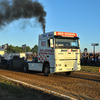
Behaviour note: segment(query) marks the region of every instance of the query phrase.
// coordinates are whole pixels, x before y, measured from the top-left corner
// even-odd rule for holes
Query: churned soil
[[[46,89],[57,92],[57,93],[61,93],[61,94],[69,96],[78,100],[100,100],[100,74],[95,73],[85,72],[80,71],[78,72],[74,72],[73,75],[69,76],[65,76],[67,75],[64,73],[55,73],[54,75],[47,77],[43,74],[44,73],[29,71],[31,72],[25,73],[11,70],[3,69],[1,67],[0,71],[0,75],[3,75],[7,77],[22,81],[29,84],[44,88],[45,89]],[[45,90],[44,92],[46,92]]]

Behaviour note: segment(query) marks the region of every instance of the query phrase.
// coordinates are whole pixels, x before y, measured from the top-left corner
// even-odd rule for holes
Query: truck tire
[[[24,63],[23,67],[23,71],[26,72],[28,72],[28,64],[26,63]]]
[[[70,72],[66,72],[67,77],[68,76],[73,74],[75,72],[71,71]]]
[[[50,72],[50,68],[48,64],[45,64],[44,67],[43,71],[45,75],[45,76],[49,76]]]

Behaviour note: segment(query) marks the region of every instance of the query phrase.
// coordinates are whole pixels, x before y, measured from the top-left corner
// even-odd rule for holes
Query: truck
[[[81,68],[80,63],[80,41],[78,35],[76,33],[66,32],[52,31],[54,32],[49,32],[44,34],[40,34],[39,36],[38,43],[38,57],[33,57],[35,58],[31,61],[26,61],[25,59],[23,66],[23,70],[24,72],[28,72],[30,70],[34,71],[38,71],[43,72],[45,76],[48,76],[54,73],[56,73],[63,72],[67,74],[65,75],[69,75],[71,74],[75,71],[80,71]]]

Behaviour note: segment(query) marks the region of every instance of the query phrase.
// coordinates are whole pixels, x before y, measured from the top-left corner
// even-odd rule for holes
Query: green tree
[[[16,46],[15,48],[15,52],[19,53],[24,52],[22,48],[23,47],[20,47]]]
[[[20,53],[25,52],[25,49],[22,49],[22,47],[15,46],[9,45],[8,46],[7,52],[10,53]],[[31,48],[28,46],[26,46],[26,52],[31,52]]]
[[[8,45],[7,53],[8,51],[8,53],[12,53],[14,49],[15,48],[11,45]]]
[[[38,51],[38,46],[36,44],[32,49],[32,53],[36,53],[37,55]]]
[[[31,48],[28,46],[26,46],[26,52],[31,52]]]

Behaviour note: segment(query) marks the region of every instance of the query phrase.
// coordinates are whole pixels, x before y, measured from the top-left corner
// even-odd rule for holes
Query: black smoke
[[[45,12],[43,7],[42,4],[37,1],[29,0],[1,0],[0,5],[0,29],[3,25],[4,26],[10,23],[15,20],[17,20],[21,18],[27,19],[28,18],[34,18],[32,17],[36,18],[37,21],[41,24],[43,31],[44,34],[45,32],[45,22],[46,22],[45,20],[46,12]]]

